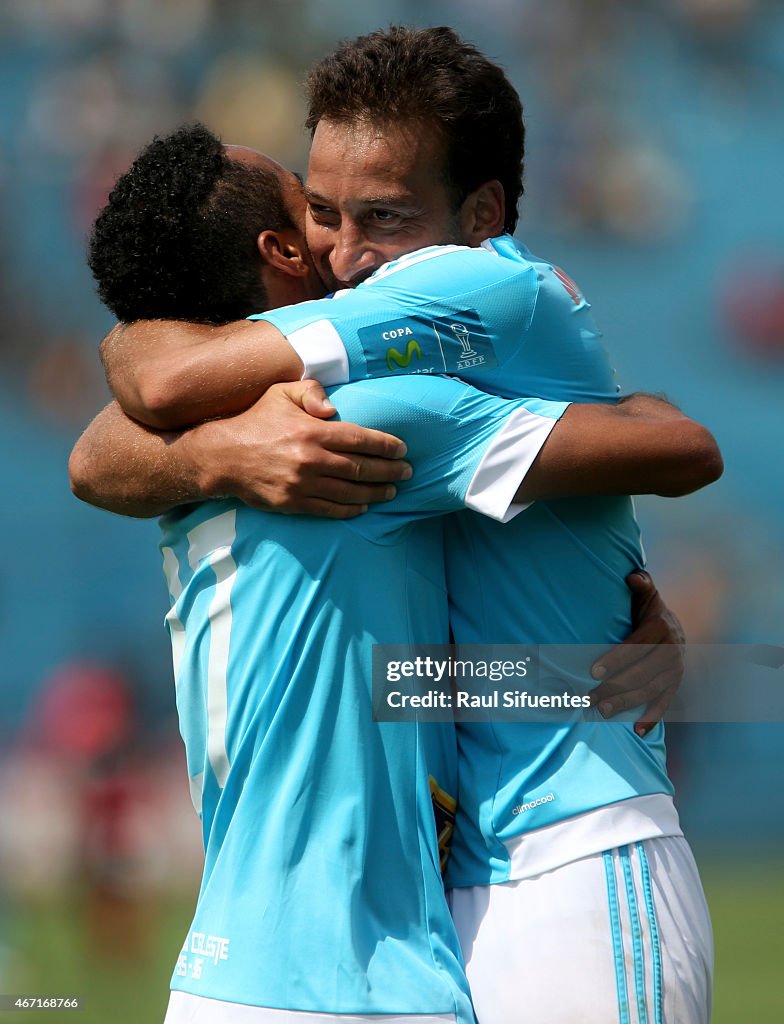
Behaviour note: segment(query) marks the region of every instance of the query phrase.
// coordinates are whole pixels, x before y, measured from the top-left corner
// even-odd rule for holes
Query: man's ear
[[[257,238],[257,247],[265,263],[275,270],[292,276],[301,277],[309,272],[309,266],[304,256],[304,245],[298,232],[290,232],[287,228],[280,231],[268,230],[260,233]]]
[[[460,211],[462,235],[465,245],[477,245],[486,239],[504,233],[505,209],[505,197],[502,184],[497,180],[490,180],[477,188],[464,200]]]

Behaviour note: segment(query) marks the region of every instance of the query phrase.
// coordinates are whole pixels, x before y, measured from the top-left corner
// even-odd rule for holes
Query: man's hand
[[[211,421],[183,434],[179,442],[201,468],[200,489],[208,497],[233,496],[252,506],[292,514],[308,514],[337,519],[350,519],[366,511],[369,503],[392,499],[396,493],[395,482],[411,477],[411,465],[400,460],[407,450],[405,444],[393,435],[343,422],[324,422],[336,413],[317,381],[303,381],[272,386],[250,409],[233,417]]]
[[[411,475],[411,467],[400,459],[406,447],[397,437],[348,423],[323,421],[335,412],[318,383],[308,381],[276,386],[249,410],[230,419],[211,421],[182,434],[154,431],[128,418],[114,402],[94,419],[76,445],[69,463],[72,488],[79,499],[119,514],[143,518],[160,515],[176,506],[227,495],[237,496],[251,505],[283,512],[316,514],[336,519],[350,519],[364,512],[369,503],[387,500],[395,495],[394,483]]]
[[[664,603],[650,575],[642,570],[635,570],[625,579],[632,592],[632,618],[634,630],[625,641],[602,656],[593,666],[592,676],[602,682],[590,694],[592,700],[605,719],[642,704],[647,705],[644,717],[635,724],[635,731],[642,737],[662,718],[672,701],[683,679],[685,638],[680,622]]]

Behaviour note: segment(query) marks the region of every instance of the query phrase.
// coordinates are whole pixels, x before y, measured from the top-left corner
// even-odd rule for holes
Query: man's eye
[[[308,207],[311,214],[314,218],[319,220],[334,219],[338,216],[335,211],[328,207],[316,204],[310,203]]]
[[[382,223],[388,223],[400,220],[401,219],[401,215],[395,211],[380,209],[375,209],[370,212],[370,217],[377,222]]]

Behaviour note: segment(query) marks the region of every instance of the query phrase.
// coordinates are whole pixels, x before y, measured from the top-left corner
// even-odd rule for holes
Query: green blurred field
[[[4,965],[3,991],[82,997],[84,1006],[78,1011],[0,1013],[0,1019],[45,1024],[54,1020],[71,1020],[78,1024],[154,1024],[163,1020],[169,977],[189,921],[191,906],[185,902],[138,908],[127,914],[121,907],[91,909],[92,929],[85,925],[85,902],[74,899],[68,903],[40,903],[6,914],[4,943],[11,952]],[[782,982],[784,891],[784,871],[771,861],[715,863],[701,859],[701,868],[714,922],[716,942],[716,983],[714,1024],[782,1024],[784,1020],[784,986]]]
[[[77,1024],[160,1024],[164,1016],[172,970],[190,922],[192,902],[172,904],[90,907],[84,898],[76,894],[66,902],[39,902],[19,908],[9,917],[5,940],[10,951],[1,989],[5,992],[79,997],[80,1010],[36,1012],[0,1012],[0,1020],[41,1024],[71,1021]]]
[[[782,1024],[784,1020],[784,982],[781,977],[784,958],[784,933],[781,926],[784,913],[784,872],[780,863],[734,861],[729,864],[712,864],[701,860],[701,871],[714,925],[716,953],[716,971],[714,1024]]]

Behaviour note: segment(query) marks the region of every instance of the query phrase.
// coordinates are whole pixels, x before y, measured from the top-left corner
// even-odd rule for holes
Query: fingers
[[[646,735],[657,723],[663,719],[677,693],[677,687],[672,687],[667,689],[656,699],[649,704],[642,717],[635,725],[635,732],[642,737]]]
[[[319,418],[329,418],[336,414],[336,408],[327,397],[323,387],[317,380],[307,380],[293,385],[295,395],[299,388],[299,395],[302,408],[310,415]]]
[[[656,593],[657,588],[652,578],[648,572],[642,569],[636,569],[627,576],[625,582],[634,595],[644,599]]]
[[[607,680],[611,678],[630,671],[633,667],[653,654],[659,646],[664,646],[651,637],[647,641],[633,642],[625,641],[606,652],[593,664],[591,672],[593,678],[597,680]],[[668,652],[669,657],[673,657],[672,652]]]
[[[407,447],[401,439],[385,432],[344,422],[316,423],[312,419],[303,427],[301,423],[296,424],[297,432],[303,443],[324,451],[352,455],[358,455],[382,459],[398,459],[406,454]]]
[[[638,645],[622,644],[606,653],[594,667],[593,676],[601,680],[600,685],[591,692],[600,695],[599,699],[609,699],[625,691],[638,690],[651,680],[665,672],[680,679],[685,671],[681,648],[672,644]],[[600,662],[608,667],[605,675],[598,675],[596,667]]]
[[[320,498],[305,498],[280,504],[276,502],[270,503],[263,501],[252,494],[244,495],[242,500],[251,507],[286,515],[308,515],[336,520],[349,520],[357,517],[368,511],[368,504],[345,504],[331,501]]]
[[[351,481],[324,477],[314,481],[311,486],[313,499],[323,499],[331,503],[346,505],[366,506],[370,504],[392,500],[397,495],[397,489],[392,483],[372,483],[364,484]]]
[[[322,424],[323,434],[314,439],[324,447],[334,452],[341,452],[390,459],[396,459],[405,455],[407,450],[405,443],[399,438],[378,430],[362,427],[349,423]]]
[[[285,482],[278,481],[274,486],[255,487],[252,481],[246,480],[242,492],[237,494],[246,504],[269,511],[275,511],[285,514],[325,516],[334,519],[353,518],[366,512],[371,504],[393,500],[397,493],[397,488],[391,483],[361,483],[351,480],[325,476],[313,476]]]
[[[381,431],[346,422],[314,423],[311,417],[322,419],[331,417],[336,411],[318,381],[308,380],[287,384],[273,385],[256,405],[254,410],[264,409],[264,418],[268,416],[267,410],[270,403],[277,403],[278,408],[288,409],[289,417],[286,421],[290,428],[287,436],[297,435],[301,442],[330,451],[392,459],[399,458],[406,454],[406,445],[401,439]],[[302,409],[309,415],[303,417]]]
[[[643,705],[648,706],[661,702],[666,692],[671,694],[665,700],[664,711],[669,706],[680,682],[681,675],[677,665],[671,665],[652,675],[648,666],[645,676],[626,676],[620,680],[614,680],[612,685],[607,683],[590,692],[591,700],[604,718],[611,718],[621,713]],[[654,716],[647,713],[643,716],[646,721]]]
[[[683,676],[684,668],[682,654],[678,645],[660,644],[653,647],[644,647],[645,656],[636,661],[625,664],[623,668],[605,680],[589,694],[593,703],[605,719],[646,704],[646,710],[634,729],[641,736],[646,734],[663,716],[677,692]]]
[[[317,466],[322,476],[365,483],[394,483],[411,478],[413,471],[410,463],[397,459],[370,457],[359,455],[336,455]]]
[[[368,510],[367,505],[343,504],[319,498],[304,499],[300,507],[295,514],[302,514],[337,520],[347,520],[355,518]],[[289,513],[294,510],[289,509],[284,511]]]
[[[269,506],[282,512],[317,515],[314,504],[323,501],[329,506],[338,505],[360,507],[365,511],[368,505],[391,500],[397,495],[396,482],[411,477],[411,467],[406,463],[395,460],[367,459],[357,455],[333,461],[320,460],[304,472],[298,472],[287,480],[277,481],[274,488],[266,488],[255,493],[250,480],[245,481],[246,492],[250,495],[251,501],[262,499]],[[329,518],[337,518],[333,513]]]

